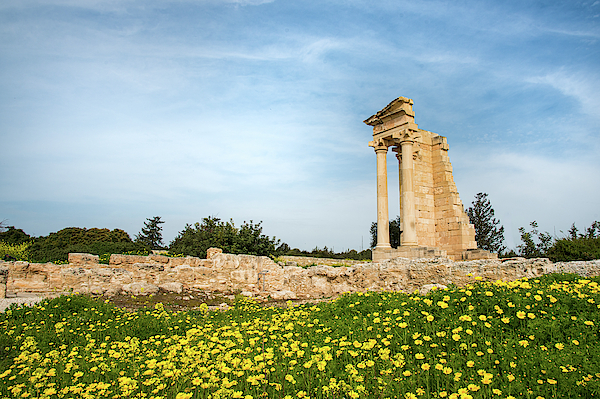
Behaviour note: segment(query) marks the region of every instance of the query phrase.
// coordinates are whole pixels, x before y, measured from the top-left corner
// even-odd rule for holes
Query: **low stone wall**
[[[316,266],[305,268],[277,264],[267,257],[247,255],[222,254],[220,250],[210,249],[208,259],[190,257],[184,258],[170,258],[159,255],[142,256],[112,255],[109,265],[98,264],[96,256],[85,254],[70,254],[69,259],[71,263],[63,265],[29,263],[25,262],[0,262],[0,269],[8,267],[7,290],[12,293],[27,292],[48,293],[72,290],[76,292],[108,295],[123,292],[139,295],[156,292],[160,289],[179,292],[183,289],[195,288],[210,291],[241,291],[246,295],[270,296],[276,299],[310,299],[334,296],[347,292],[382,290],[412,292],[433,284],[446,285],[453,283],[460,286],[473,281],[475,275],[487,281],[503,280],[508,281],[525,277],[532,278],[554,272],[572,272],[587,277],[600,275],[600,260],[585,262],[553,263],[546,259],[525,259],[521,258],[465,261],[455,262],[446,258],[412,260],[401,258],[375,263],[361,263],[346,267]]]

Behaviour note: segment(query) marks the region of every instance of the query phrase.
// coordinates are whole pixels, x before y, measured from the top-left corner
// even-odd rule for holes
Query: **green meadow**
[[[471,285],[430,292],[427,296],[390,292],[348,293],[331,302],[283,307],[262,306],[249,299],[240,299],[227,311],[210,311],[206,308],[176,312],[167,311],[161,304],[133,312],[124,310],[102,300],[78,295],[60,297],[31,307],[11,308],[0,315],[0,398],[153,398],[157,399],[228,398],[463,398],[588,398],[600,396],[600,346],[597,333],[600,322],[600,281],[571,275],[549,275],[539,279],[508,282],[483,282],[474,277]]]

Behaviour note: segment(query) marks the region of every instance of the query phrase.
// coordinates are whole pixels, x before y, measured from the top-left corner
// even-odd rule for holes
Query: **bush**
[[[301,250],[297,248],[287,250],[283,252],[283,255],[294,256],[299,256],[321,258],[340,259],[363,260],[372,260],[372,253],[371,249],[367,249],[360,252],[353,249],[344,251],[345,252],[336,253],[325,246],[323,249],[316,247],[310,252]]]
[[[580,260],[584,261],[589,260],[600,259],[600,238],[577,238],[575,239],[563,239],[557,240],[549,250],[547,255],[553,262],[564,261],[573,261]]]
[[[548,233],[542,233],[537,230],[538,224],[534,221],[530,223],[532,230],[528,233],[523,227],[519,228],[522,244],[518,246],[519,255],[527,258],[542,257],[548,257],[552,262],[567,261],[585,261],[589,260],[600,259],[600,222],[596,221],[582,233],[579,233],[574,223],[569,231],[569,236],[561,239],[554,238]]]
[[[55,233],[50,233],[48,236],[36,238],[29,249],[31,262],[67,262],[69,253],[88,253],[96,255],[112,254],[114,253],[119,254],[127,252],[139,252],[148,253],[148,249],[144,244],[138,243],[134,243],[125,231],[118,229],[111,230],[94,228],[90,229],[70,227],[61,230]]]
[[[262,234],[261,221],[257,224],[244,222],[240,229],[236,228],[232,220],[226,223],[217,218],[211,216],[203,219],[202,223],[196,223],[192,226],[188,224],[175,238],[170,244],[168,252],[205,258],[207,249],[211,247],[221,248],[225,253],[267,256],[271,255],[276,256],[280,254],[279,245],[280,240]]]
[[[21,229],[17,229],[13,226],[8,226],[6,231],[0,233],[0,241],[10,244],[20,244],[29,242],[32,238]]]
[[[20,261],[28,261],[29,257],[28,247],[30,246],[30,242],[25,242],[18,244],[12,244],[4,241],[0,241],[0,260],[13,261],[13,260]]]

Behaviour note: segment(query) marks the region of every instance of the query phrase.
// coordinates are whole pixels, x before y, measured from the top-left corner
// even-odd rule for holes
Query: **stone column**
[[[377,243],[376,248],[381,249],[387,249],[391,248],[389,237],[389,219],[388,202],[387,179],[387,164],[386,158],[388,147],[385,145],[378,145],[374,147],[377,158]]]
[[[401,246],[417,246],[415,203],[413,180],[413,148],[414,138],[408,133],[404,135],[401,144],[401,217],[402,225]]]
[[[402,214],[402,164],[401,159],[402,161],[401,146],[397,146],[393,148],[393,151],[396,152],[396,157],[398,161],[398,165],[399,189],[399,211],[401,216]],[[400,231],[402,231],[403,230],[402,225],[403,221],[401,218],[400,223]]]

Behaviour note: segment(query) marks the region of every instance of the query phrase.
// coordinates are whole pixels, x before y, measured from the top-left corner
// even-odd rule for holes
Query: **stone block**
[[[222,249],[218,248],[209,248],[207,251],[207,259],[213,259],[213,257],[223,252]]]
[[[447,289],[448,287],[442,284],[435,283],[433,284],[426,284],[422,286],[419,290],[419,294],[425,296],[423,295],[427,295],[430,292],[436,290],[440,290]]]
[[[165,270],[165,268],[164,264],[156,263],[137,263],[133,264],[133,267],[143,271],[150,272],[161,272]]]
[[[296,293],[290,290],[282,290],[280,291],[274,291],[269,293],[269,294],[273,299],[278,300],[288,300],[297,299],[297,297]]]
[[[165,264],[168,263],[170,258],[167,256],[159,254],[151,254],[148,256],[148,260],[152,262],[161,263]]]
[[[122,285],[122,289],[125,293],[137,296],[142,296],[146,295],[155,294],[159,292],[159,288],[155,285],[141,281],[143,282],[136,282],[128,284]]]
[[[77,266],[95,266],[99,265],[99,256],[85,253],[68,253],[68,261],[70,265]]]
[[[180,282],[169,282],[161,284],[158,287],[162,290],[168,292],[174,292],[180,294],[183,292],[183,284]]]
[[[109,261],[109,265],[116,266],[120,266],[124,267],[131,266],[136,263],[148,263],[148,257],[139,255],[133,255],[111,254]]]
[[[0,267],[0,298],[5,298],[6,296],[6,290],[8,279],[9,270],[8,267]]]

